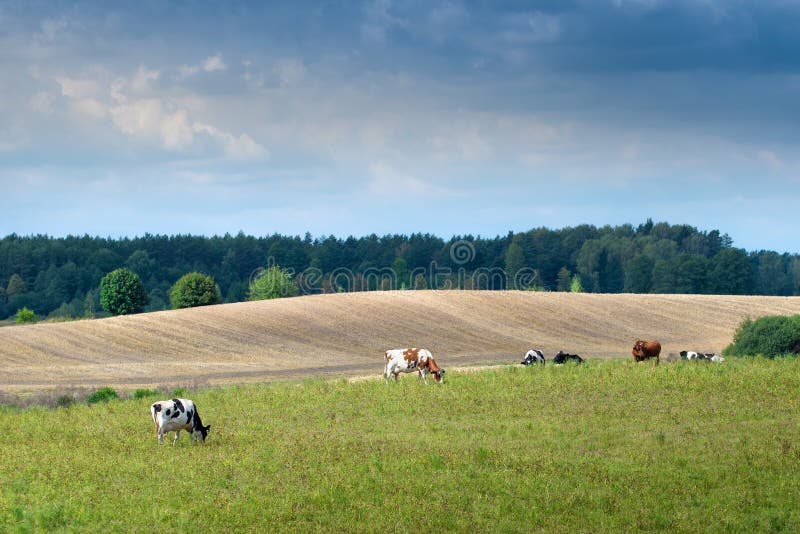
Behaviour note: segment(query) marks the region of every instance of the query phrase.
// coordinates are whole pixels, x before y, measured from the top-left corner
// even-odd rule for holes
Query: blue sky
[[[361,2],[0,2],[0,234],[99,235],[273,233],[337,236],[421,232],[491,236],[538,227],[642,223],[648,218],[728,233],[738,247],[800,253],[800,3],[787,0],[573,0],[488,2],[378,0]]]

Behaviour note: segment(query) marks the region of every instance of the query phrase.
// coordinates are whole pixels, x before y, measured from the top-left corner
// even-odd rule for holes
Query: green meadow
[[[173,448],[171,435],[158,447],[148,406],[168,394],[59,408],[0,408],[0,531],[211,532],[351,531],[360,532],[618,532],[643,531],[762,532],[800,532],[800,432],[797,413],[800,402],[800,359],[729,359],[723,364],[684,362],[655,366],[624,361],[590,361],[583,366],[503,367],[475,373],[448,373],[445,385],[424,385],[408,374],[389,386],[376,379],[357,382],[312,380],[188,391],[211,430],[207,443],[191,445],[185,432]]]

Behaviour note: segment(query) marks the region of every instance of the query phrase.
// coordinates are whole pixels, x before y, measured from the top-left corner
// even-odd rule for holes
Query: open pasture
[[[230,531],[591,532],[669,531],[676,532],[796,532],[800,527],[800,434],[797,411],[800,400],[800,359],[730,359],[723,365],[683,362],[656,367],[624,361],[593,360],[582,366],[504,366],[481,372],[448,374],[446,384],[423,386],[411,374],[388,387],[377,378],[355,382],[315,379],[203,389],[189,393],[211,431],[206,444],[190,446],[185,434],[175,446],[158,446],[147,408],[162,396],[62,408],[0,408],[0,478],[0,530],[10,532],[75,530],[187,532],[195,530]]]
[[[428,348],[443,368],[467,365],[518,362],[529,348],[543,349],[549,360],[559,349],[589,358],[630,358],[632,343],[639,338],[661,340],[664,358],[681,350],[720,351],[731,341],[734,330],[745,317],[800,313],[800,297],[721,296],[709,295],[612,295],[502,291],[396,291],[322,295],[204,307],[67,323],[25,325],[0,328],[0,391],[10,395],[48,392],[54,395],[69,389],[93,389],[109,386],[121,391],[157,387],[168,388],[231,384],[290,378],[380,375],[386,349],[415,346]]]

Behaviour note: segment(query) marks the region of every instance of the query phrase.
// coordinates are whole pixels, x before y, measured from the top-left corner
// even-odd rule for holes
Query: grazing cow
[[[173,441],[173,445],[177,443],[181,429],[189,432],[191,443],[196,437],[200,442],[204,442],[210,429],[210,425],[204,427],[193,401],[186,399],[177,399],[159,401],[152,404],[150,410],[155,426],[159,445],[163,444],[163,437],[166,432],[175,431],[175,437]]]
[[[530,349],[526,354],[524,360],[520,363],[523,365],[530,365],[534,363],[545,364],[545,359],[544,355],[542,351],[538,349]]]
[[[637,340],[632,350],[632,354],[635,362],[641,362],[655,357],[654,365],[658,365],[660,357],[661,345],[658,341],[647,341]]]
[[[704,353],[693,351],[681,351],[680,354],[683,359],[691,360],[708,361],[718,363],[724,362],[726,360],[721,356],[714,353]]]
[[[445,371],[440,368],[433,358],[431,353],[428,349],[412,348],[394,349],[385,351],[385,375],[386,383],[389,384],[389,378],[393,375],[397,383],[399,373],[407,373],[418,371],[418,379],[422,379],[427,385],[427,373],[432,374],[437,382],[442,383]]]
[[[555,364],[563,364],[569,361],[574,361],[579,364],[583,363],[585,360],[578,355],[574,354],[569,354],[559,351],[554,357],[552,361]]]

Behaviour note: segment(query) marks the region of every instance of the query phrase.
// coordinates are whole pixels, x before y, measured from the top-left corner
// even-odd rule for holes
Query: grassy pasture
[[[156,397],[53,409],[0,407],[0,531],[253,531],[364,531],[597,532],[656,531],[755,532],[800,530],[800,439],[797,410],[800,399],[800,359],[731,359],[720,365],[686,362],[656,366],[621,361],[590,361],[585,366],[501,367],[485,372],[448,374],[445,386],[422,385],[410,374],[388,387],[379,381],[309,380],[206,389],[189,393],[212,432],[205,446],[190,446],[184,433],[176,447],[158,447],[147,408]]]

